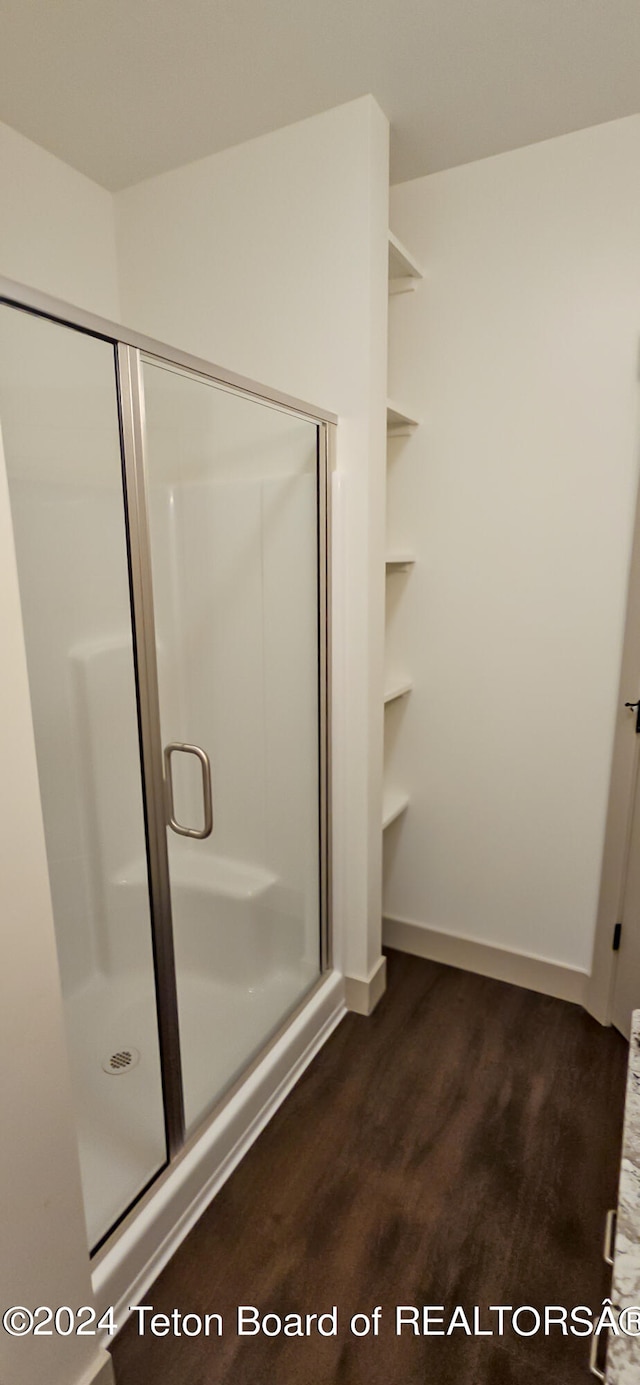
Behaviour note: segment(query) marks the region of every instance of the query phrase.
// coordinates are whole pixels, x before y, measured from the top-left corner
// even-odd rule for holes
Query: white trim
[[[96,1264],[92,1279],[98,1316],[113,1303],[118,1329],[124,1325],[131,1305],[143,1302],[145,1293],[284,1100],[321,1047],[344,1016],[344,977],[332,971],[299,1015],[251,1073],[217,1117],[156,1184],[154,1189],[108,1246]]]
[[[602,1024],[610,1024],[616,975],[620,954],[611,950],[615,923],[622,922],[631,837],[638,759],[638,744],[635,715],[623,705],[640,697],[640,492],[636,505],[634,532],[627,597],[627,605],[620,677],[616,707],[609,793],[598,906],[590,979],[585,998],[586,1007]]]
[[[369,1016],[386,990],[386,958],[382,955],[370,972],[367,978],[345,977],[345,1001],[348,1009],[359,1014]]]
[[[589,976],[587,972],[537,957],[461,936],[447,933],[419,924],[392,918],[383,918],[383,942],[385,946],[516,985],[582,1005]]]
[[[106,1352],[101,1351],[99,1360],[91,1367],[89,1372],[84,1374],[77,1385],[116,1385],[113,1363],[111,1356]]]

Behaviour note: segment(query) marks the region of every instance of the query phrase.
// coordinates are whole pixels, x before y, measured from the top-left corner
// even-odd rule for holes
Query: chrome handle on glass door
[[[597,1357],[599,1341],[599,1336],[594,1335],[592,1338],[589,1359],[589,1372],[601,1382],[606,1382],[606,1376],[605,1371],[601,1369],[598,1363]]]
[[[165,784],[167,800],[167,822],[173,831],[182,836],[200,840],[207,838],[211,834],[213,827],[213,818],[211,772],[209,757],[203,749],[194,745],[183,743],[169,743],[164,749]],[[202,829],[190,828],[178,823],[175,816],[171,758],[174,752],[182,752],[195,755],[201,763],[204,811],[204,825]]]

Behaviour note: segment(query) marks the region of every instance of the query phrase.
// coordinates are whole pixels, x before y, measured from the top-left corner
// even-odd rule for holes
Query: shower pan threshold
[[[87,1231],[90,1246],[96,1245],[164,1164],[163,1114],[158,1099],[160,1093],[155,996],[142,977],[95,976],[68,1000],[69,1038],[78,1116],[78,1134],[81,1172],[86,1208],[92,1209]],[[312,985],[316,974],[312,966],[274,971],[259,987],[234,986],[184,971],[180,982],[179,1005],[182,1050],[185,1060],[185,1115],[188,1129],[204,1118],[211,1106],[211,1092],[223,1093],[246,1064],[248,1052],[257,1052],[269,1034],[280,1025],[282,1014],[292,1010]],[[104,1071],[110,1057],[125,1049],[140,1054],[136,1061],[112,1072]],[[226,1038],[222,1046],[219,1039],[221,1031]]]
[[[295,1010],[216,1111],[189,1142],[174,1164],[166,1169],[96,1255],[92,1277],[95,1304],[99,1315],[113,1304],[118,1328],[125,1323],[131,1304],[144,1302],[145,1293],[270,1119],[346,1013],[343,975],[335,969],[325,972]],[[104,1077],[108,1081],[128,1080]]]

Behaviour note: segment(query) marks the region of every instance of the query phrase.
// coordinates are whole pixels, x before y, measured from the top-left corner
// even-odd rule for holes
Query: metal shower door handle
[[[183,743],[169,743],[163,751],[167,804],[167,821],[172,830],[182,836],[200,840],[207,838],[211,834],[213,827],[213,818],[211,772],[209,757],[203,749],[195,745]],[[178,823],[175,817],[173,790],[171,758],[174,752],[182,752],[195,755],[200,761],[202,773],[204,816],[204,825],[202,829],[189,828]]]
[[[589,1370],[600,1382],[606,1382],[606,1376],[605,1371],[600,1368],[597,1359],[599,1340],[599,1336],[593,1335],[591,1342],[589,1360]]]
[[[605,1225],[603,1256],[605,1263],[611,1267],[614,1263],[614,1248],[616,1227],[617,1209],[610,1209],[607,1213]]]

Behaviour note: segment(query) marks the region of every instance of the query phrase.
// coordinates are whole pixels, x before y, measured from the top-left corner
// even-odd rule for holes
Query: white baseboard
[[[383,942],[385,946],[448,965],[503,981],[554,997],[584,1005],[588,973],[537,957],[481,942],[457,935],[451,935],[429,927],[395,918],[384,918],[383,923]]]
[[[370,1015],[386,989],[386,958],[382,955],[366,978],[362,978],[345,976],[345,1002],[348,1009],[362,1015]]]

